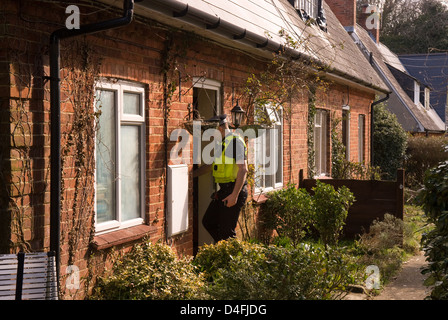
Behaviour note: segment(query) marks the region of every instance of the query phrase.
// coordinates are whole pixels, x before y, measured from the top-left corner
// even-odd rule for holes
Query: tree
[[[358,10],[360,10],[362,4],[370,3],[377,5],[381,13],[381,25],[380,40],[394,52],[399,54],[414,53],[427,53],[433,51],[444,51],[448,50],[448,7],[438,0],[375,0],[371,1],[363,0],[358,0]]]
[[[407,137],[406,133],[399,123],[395,115],[388,111],[383,105],[379,104],[374,108],[373,159],[373,163],[375,166],[379,166],[386,176],[385,179],[394,179],[397,171],[403,164],[407,143]]]

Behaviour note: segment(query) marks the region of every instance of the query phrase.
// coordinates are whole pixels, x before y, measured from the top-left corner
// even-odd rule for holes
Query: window
[[[365,115],[359,115],[358,118],[358,162],[362,163],[363,162],[365,161],[365,155],[364,157],[365,149]]]
[[[420,86],[418,82],[416,81],[414,81],[414,102],[418,107],[420,103]]]
[[[327,132],[327,110],[316,109],[315,119],[314,136],[315,158],[315,162],[316,176],[324,176],[327,172],[327,161],[328,163],[327,146],[328,141]]]
[[[426,105],[424,105],[426,110],[430,110],[430,89],[427,87],[425,87],[424,90],[424,104]]]
[[[283,186],[283,158],[282,119],[281,110],[271,107],[267,107],[263,110],[272,124],[272,127],[265,130],[265,133],[254,139],[254,155],[255,177],[255,186],[260,191],[265,191],[271,189],[278,188]]]
[[[127,227],[142,223],[144,211],[144,138],[144,88],[133,84],[119,82],[117,83],[100,83],[96,90],[96,104],[95,108],[100,114],[97,124],[95,143],[96,169],[95,176],[96,230],[100,232],[108,230]]]
[[[317,18],[319,9],[319,0],[293,0],[289,1],[291,2],[296,10],[301,10],[303,14],[304,11],[308,16],[313,18]]]
[[[350,113],[348,105],[347,108],[343,110],[342,117],[342,140],[343,144],[345,147],[346,156],[346,160],[350,160]]]

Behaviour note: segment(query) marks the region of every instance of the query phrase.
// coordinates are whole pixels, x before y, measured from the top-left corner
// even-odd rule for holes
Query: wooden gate
[[[398,218],[403,219],[404,203],[404,169],[397,170],[397,181],[357,180],[329,179],[321,179],[322,182],[332,185],[336,189],[341,186],[346,186],[355,196],[355,203],[350,207],[343,233],[343,237],[348,238],[353,238],[364,231],[368,231],[369,227],[375,219],[382,219],[386,213],[388,213]],[[316,184],[316,179],[303,179],[303,168],[299,174],[299,188],[304,188],[312,194],[312,189]]]

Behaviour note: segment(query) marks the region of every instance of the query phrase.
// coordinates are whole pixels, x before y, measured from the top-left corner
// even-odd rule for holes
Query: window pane
[[[135,126],[128,125],[124,126],[121,126],[121,135],[120,139],[121,143],[120,158],[121,207],[121,221],[124,221],[141,217],[141,187],[140,174],[141,170],[140,155],[140,126]]]
[[[326,111],[322,110],[317,110],[315,117],[314,139],[315,151],[315,162],[316,174],[319,175],[326,173],[327,167],[326,169],[327,163],[327,116]]]
[[[273,131],[272,129],[268,129],[267,131],[266,129],[265,148],[265,160],[266,158],[264,165],[265,183],[265,187],[273,187],[273,178],[274,174],[273,170],[275,169],[275,165],[273,157],[273,151],[271,147],[271,143],[272,139]]]
[[[321,126],[322,133],[321,134],[321,172],[319,173],[323,174],[327,172],[327,113],[326,111],[322,111]]]
[[[283,157],[282,152],[282,135],[281,128],[280,124],[275,126],[276,132],[276,138],[277,136],[276,143],[276,151],[277,169],[276,174],[275,183],[282,183],[282,169],[283,171],[282,164]]]
[[[321,138],[320,140],[321,134],[321,130],[320,122],[321,118],[320,115],[320,111],[318,110],[315,115],[315,119],[314,138],[315,158],[315,164],[316,174],[319,175],[320,173],[320,168],[321,142]]]
[[[364,160],[364,146],[365,132],[364,128],[365,124],[365,119],[364,115],[359,115],[358,122],[358,160],[359,162],[363,162]]]
[[[261,135],[255,139],[254,143],[255,153],[255,187],[260,188],[264,187],[264,170],[263,165],[264,157],[263,159],[264,151],[264,147],[263,149],[264,142],[264,138],[267,133],[266,131],[263,135]]]
[[[99,90],[96,93],[98,100],[96,105],[96,109],[102,111],[98,121],[98,126],[96,136],[96,194],[97,222],[99,223],[116,219],[115,212],[115,193],[116,195],[115,184],[116,168],[115,164],[116,154],[115,144],[116,139],[115,116],[115,92]]]
[[[140,99],[140,94],[124,92],[123,95],[123,113],[128,114],[140,115],[141,114]]]

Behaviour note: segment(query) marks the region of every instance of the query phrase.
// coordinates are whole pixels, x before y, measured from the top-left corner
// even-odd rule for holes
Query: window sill
[[[274,187],[271,187],[261,190],[262,189],[258,189],[255,193],[253,197],[253,200],[254,204],[259,205],[265,203],[268,198],[266,195],[270,192],[271,192],[283,189],[283,184],[279,184]]]
[[[146,236],[150,235],[152,233],[156,232],[156,228],[151,226],[145,225],[141,224],[143,225],[135,226],[95,236],[92,244],[93,248],[97,250],[101,250],[133,241],[141,239]]]
[[[256,205],[261,205],[266,202],[267,198],[268,199],[265,194],[262,193],[254,195],[253,199],[253,203]]]

